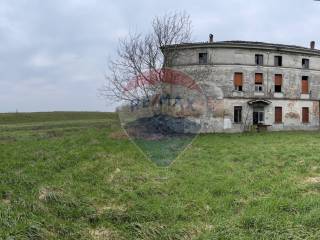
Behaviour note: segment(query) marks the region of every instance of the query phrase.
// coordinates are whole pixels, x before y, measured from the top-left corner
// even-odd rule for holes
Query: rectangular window
[[[274,59],[274,65],[277,66],[282,66],[282,56],[275,56]]]
[[[199,64],[207,64],[208,60],[208,54],[206,53],[199,53]]]
[[[238,73],[240,72],[234,74],[234,82],[235,90],[240,91],[242,91],[243,83],[243,73]]]
[[[240,106],[235,106],[234,109],[234,123],[241,123],[242,121],[242,107]]]
[[[259,112],[258,115],[259,123],[264,123],[264,112]]]
[[[263,92],[263,74],[261,73],[255,73],[255,91],[258,92]]]
[[[263,92],[263,85],[255,85],[255,92]]]
[[[282,107],[275,107],[275,123],[282,123]]]
[[[282,90],[282,78],[283,80],[282,74],[276,74],[275,77],[275,87],[274,91],[277,92],[281,92]]]
[[[263,55],[260,54],[256,54],[255,57],[255,64],[258,65],[263,65]]]
[[[309,123],[309,108],[307,107],[303,107],[302,110],[302,122],[305,123]]]
[[[303,76],[301,82],[301,93],[304,94],[308,94],[309,92],[308,76]]]
[[[302,59],[302,68],[305,69],[309,69],[309,61],[310,63],[309,59]]]
[[[264,111],[262,110],[254,110],[253,113],[253,124],[263,124],[264,122]]]
[[[261,73],[255,73],[255,84],[261,84],[262,86],[263,82],[263,74]]]

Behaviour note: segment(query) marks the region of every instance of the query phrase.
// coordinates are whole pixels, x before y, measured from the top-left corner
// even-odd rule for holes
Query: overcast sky
[[[110,111],[114,110],[114,104],[106,103],[103,99],[99,98],[97,89],[103,85],[105,81],[107,58],[114,56],[118,39],[125,36],[129,32],[148,31],[152,18],[156,15],[162,15],[167,12],[184,10],[191,15],[193,26],[193,40],[198,41],[207,41],[208,34],[213,32],[215,40],[248,40],[309,46],[310,40],[315,40],[320,48],[320,3],[312,0],[226,0],[222,1],[212,0],[203,1],[171,0],[154,1],[150,0],[123,1],[122,0],[0,0],[0,112],[27,111],[57,111],[61,110],[90,111]]]

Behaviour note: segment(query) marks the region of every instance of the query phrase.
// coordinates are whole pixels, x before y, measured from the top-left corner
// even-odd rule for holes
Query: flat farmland
[[[289,132],[267,133],[224,134],[200,134],[169,167],[159,167],[145,157],[126,136],[120,127],[118,116],[113,113],[79,112],[56,112],[54,113],[30,113],[0,114],[0,239],[161,239],[165,240],[204,239],[320,239],[320,132]],[[156,148],[158,143],[150,140],[151,145]]]

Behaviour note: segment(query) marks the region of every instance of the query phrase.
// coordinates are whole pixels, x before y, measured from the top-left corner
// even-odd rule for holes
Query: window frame
[[[255,77],[254,81],[255,89],[254,91],[258,93],[264,92],[264,88],[263,84],[264,80],[263,77],[263,73],[255,73]],[[259,80],[257,83],[257,75],[261,75],[261,83]]]
[[[265,124],[265,111],[260,109],[256,110],[258,109],[255,110],[254,108],[253,113],[253,124]],[[256,120],[258,121],[255,121]]]
[[[243,72],[235,72],[234,75],[233,79],[234,89],[235,91],[239,91],[242,92],[243,90],[243,82],[244,76]],[[237,81],[236,75],[237,77],[237,75],[241,75],[241,84],[237,85],[236,83]]]
[[[208,64],[208,53],[206,52],[199,52],[198,55],[198,62],[201,66],[202,65]]]
[[[283,65],[283,57],[279,55],[275,55],[277,56],[274,56],[274,66],[277,67],[282,67]],[[277,58],[277,62],[276,60]]]
[[[274,77],[274,92],[277,93],[282,93],[283,78],[283,74],[275,74]],[[277,76],[281,76],[281,83],[280,85],[276,84],[276,80]],[[280,92],[278,88],[280,87]]]
[[[283,110],[281,106],[275,106],[275,110],[274,113],[275,111],[274,122],[276,124],[282,124],[283,122]],[[278,119],[277,114],[277,110],[280,110],[281,111],[280,116],[280,120]]]
[[[258,114],[258,123],[260,124],[264,124],[265,122],[265,112],[263,111],[259,111]]]
[[[309,94],[310,89],[309,82],[309,76],[302,76],[301,81],[301,94]],[[305,92],[304,89],[305,91],[304,87],[304,83],[302,82],[306,81],[306,84],[307,88]]]
[[[262,84],[255,84],[255,92],[258,93],[263,93],[264,92],[264,88]]]
[[[255,65],[259,66],[263,66],[264,64],[264,55],[262,54],[255,54]]]
[[[255,73],[255,85],[263,85],[264,80],[263,82],[264,79],[263,78],[263,73]],[[261,79],[262,81],[261,82],[257,82],[257,76],[260,75],[261,75]]]
[[[310,69],[310,59],[306,58],[302,58],[302,68],[305,69]],[[305,60],[305,64],[304,62]]]
[[[233,119],[235,124],[241,124],[242,122],[242,106],[234,106],[234,117]]]
[[[309,107],[302,107],[302,122],[303,124],[307,124],[310,123],[310,114]],[[308,111],[307,112],[307,119],[305,119],[305,114],[304,110]]]

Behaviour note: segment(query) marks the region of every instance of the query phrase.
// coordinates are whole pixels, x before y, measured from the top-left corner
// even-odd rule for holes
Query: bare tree
[[[171,47],[170,55],[165,53],[165,46],[171,45],[175,45],[186,42],[190,42],[191,36],[191,25],[190,16],[184,12],[177,12],[173,13],[169,13],[161,17],[155,17],[152,23],[152,31],[146,35],[138,34],[130,34],[127,38],[119,40],[119,45],[116,59],[110,60],[108,68],[109,72],[106,77],[107,81],[106,85],[102,88],[100,92],[107,100],[126,101],[134,101],[144,98],[149,99],[158,89],[160,84],[163,80],[164,75],[163,72],[164,67],[169,66],[171,61],[174,56],[174,52]]]
[[[241,130],[245,132],[249,131],[251,126],[252,126],[252,120],[251,122],[249,117],[250,113],[250,109],[247,105],[244,109],[244,121],[242,121],[241,126]]]

